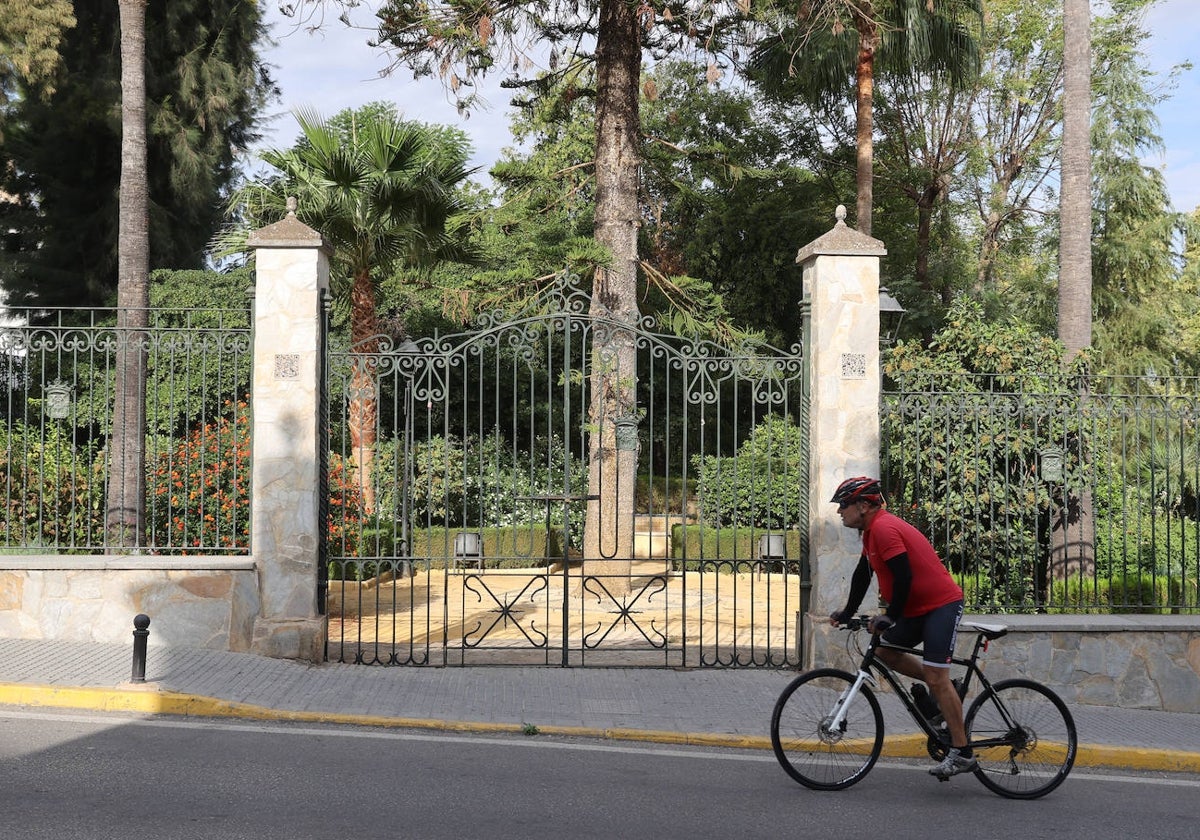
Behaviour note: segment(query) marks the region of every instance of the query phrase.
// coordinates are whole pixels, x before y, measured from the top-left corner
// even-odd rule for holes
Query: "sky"
[[[413,81],[407,68],[399,68],[391,76],[379,78],[388,61],[382,53],[367,46],[368,29],[349,29],[331,17],[316,34],[299,27],[278,12],[278,0],[263,0],[278,45],[264,54],[283,92],[261,146],[288,147],[298,132],[291,112],[297,108],[311,108],[327,118],[344,109],[379,100],[395,102],[407,119],[458,126],[471,138],[475,151],[472,164],[481,168],[480,182],[487,183],[486,170],[498,159],[502,148],[513,145],[506,111],[509,94],[493,81],[482,91],[491,108],[473,111],[468,118],[460,116],[438,80]],[[1146,48],[1148,67],[1163,79],[1170,68],[1188,61],[1198,65],[1180,75],[1173,97],[1157,109],[1165,151],[1147,158],[1146,163],[1163,169],[1176,210],[1191,211],[1200,205],[1200,0],[1162,0],[1147,16],[1146,27],[1152,34]],[[360,10],[351,21],[369,28],[374,17]]]

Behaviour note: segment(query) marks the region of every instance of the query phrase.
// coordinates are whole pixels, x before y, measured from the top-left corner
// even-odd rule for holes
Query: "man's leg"
[[[923,678],[936,701],[949,730],[952,746],[962,748],[967,745],[967,741],[961,701],[950,678],[948,668],[922,663]]]

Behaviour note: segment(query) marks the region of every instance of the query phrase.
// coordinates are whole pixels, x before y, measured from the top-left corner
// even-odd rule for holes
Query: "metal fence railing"
[[[150,553],[248,552],[250,463],[249,397],[251,365],[251,325],[247,310],[151,310],[145,330],[119,330],[115,310],[38,310],[9,308],[0,329],[0,553],[94,553],[111,549],[105,534],[105,497],[110,470],[123,454],[112,451],[115,370],[119,355],[131,346],[144,355],[147,373],[144,442],[145,508],[138,548]]]
[[[564,276],[526,310],[489,312],[461,333],[395,341],[385,337],[354,347],[333,348],[327,355],[330,441],[328,595],[331,656],[349,661],[415,664],[486,661],[615,664],[783,665],[793,656],[807,510],[804,370],[802,354],[758,347],[731,348],[660,332],[652,321],[621,323],[589,312],[589,295]],[[605,341],[620,334],[625,354]]]
[[[884,470],[890,505],[925,532],[964,586],[968,609],[985,611],[1086,613],[1093,612],[1173,613],[1199,611],[1197,593],[1200,559],[1200,379],[1022,377],[950,374],[908,377],[908,386],[884,392],[881,411]]]

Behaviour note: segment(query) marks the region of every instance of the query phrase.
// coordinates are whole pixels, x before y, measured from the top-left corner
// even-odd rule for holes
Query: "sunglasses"
[[[856,503],[851,501],[850,501],[846,501],[839,504],[837,510],[839,513],[850,507]]]

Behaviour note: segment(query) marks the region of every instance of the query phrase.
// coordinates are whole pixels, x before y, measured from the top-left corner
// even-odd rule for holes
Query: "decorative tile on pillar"
[[[299,354],[276,354],[274,357],[274,378],[278,380],[294,380],[299,378],[300,360]]]
[[[843,353],[841,356],[841,374],[843,379],[866,379],[867,374],[866,365],[866,355],[858,353]]]

